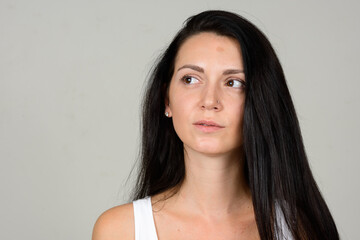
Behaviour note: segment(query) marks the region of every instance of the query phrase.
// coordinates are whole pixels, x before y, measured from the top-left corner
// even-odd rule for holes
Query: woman
[[[328,208],[319,191],[308,164],[296,115],[279,60],[266,37],[252,24],[238,15],[223,11],[206,11],[189,18],[160,59],[152,73],[143,104],[142,163],[132,203],[119,206],[105,212],[98,220],[94,228],[93,239],[282,239],[339,239],[336,227]]]

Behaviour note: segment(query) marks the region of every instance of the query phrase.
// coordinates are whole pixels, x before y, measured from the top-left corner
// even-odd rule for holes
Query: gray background
[[[93,225],[96,219],[104,210],[127,201],[129,191],[133,183],[133,177],[126,181],[136,160],[139,143],[139,106],[146,76],[155,59],[167,45],[187,17],[206,9],[221,9],[234,11],[246,17],[263,30],[273,44],[282,63],[296,107],[313,173],[333,215],[343,239],[358,239],[358,223],[360,195],[359,184],[359,101],[359,84],[360,26],[359,3],[355,1],[217,1],[99,1],[70,0],[60,1],[36,0],[26,1],[0,0],[0,207],[0,239],[55,239],[90,239]]]

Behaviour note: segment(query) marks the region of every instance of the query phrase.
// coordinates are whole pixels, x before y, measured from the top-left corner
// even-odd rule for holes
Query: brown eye
[[[197,81],[199,80],[194,77],[190,76],[184,76],[182,79],[183,82],[188,85],[191,84],[193,84]]]
[[[239,80],[232,79],[230,80],[225,84],[230,87],[241,88],[245,86],[245,83],[244,82]]]

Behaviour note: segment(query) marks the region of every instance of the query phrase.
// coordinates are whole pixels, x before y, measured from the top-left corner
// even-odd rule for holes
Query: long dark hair
[[[171,188],[180,187],[185,175],[184,154],[183,144],[175,132],[171,118],[164,117],[166,92],[173,74],[175,58],[180,47],[189,37],[202,32],[212,32],[219,35],[230,37],[237,40],[241,48],[247,85],[243,125],[243,136],[245,159],[245,173],[252,196],[256,221],[261,239],[282,239],[281,233],[285,226],[291,233],[294,239],[340,239],[334,222],[329,210],[317,186],[310,169],[304,147],[298,120],[281,65],[270,43],[261,31],[250,22],[238,15],[224,11],[205,11],[188,19],[181,30],[177,34],[165,52],[161,55],[150,76],[143,102],[142,130],[141,163],[135,188],[133,194],[133,200],[155,195]]]

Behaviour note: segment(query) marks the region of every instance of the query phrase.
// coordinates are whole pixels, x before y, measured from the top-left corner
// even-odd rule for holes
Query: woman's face
[[[176,58],[174,72],[170,84],[166,101],[166,110],[173,119],[173,124],[176,132],[184,144],[185,150],[191,150],[205,154],[214,155],[229,153],[242,146],[242,126],[245,96],[245,77],[240,47],[237,41],[231,38],[217,35],[213,33],[204,32],[193,36],[187,39],[182,45],[179,50]]]

